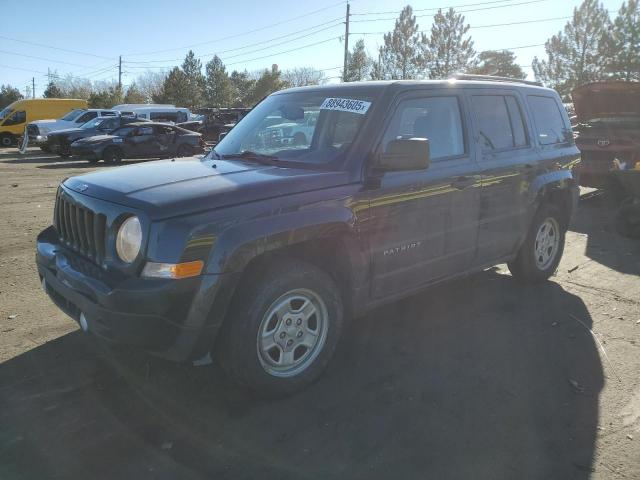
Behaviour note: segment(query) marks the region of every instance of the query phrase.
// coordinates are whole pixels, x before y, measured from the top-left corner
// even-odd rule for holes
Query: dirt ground
[[[75,323],[57,310],[41,290],[33,259],[36,234],[50,224],[56,187],[63,178],[96,169],[80,162],[61,161],[34,149],[21,157],[13,150],[0,150],[0,479],[199,479],[372,478],[427,479],[640,479],[640,242],[620,237],[612,227],[612,208],[604,196],[592,191],[582,196],[557,276],[543,285],[525,288],[515,283],[504,265],[379,309],[351,323],[328,371],[314,386],[294,397],[277,401],[258,401],[230,384],[215,365],[197,367],[175,365],[134,352],[108,348],[79,331]],[[588,328],[603,344],[605,355]]]

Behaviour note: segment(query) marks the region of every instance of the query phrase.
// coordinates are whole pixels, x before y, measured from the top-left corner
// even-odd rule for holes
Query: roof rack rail
[[[498,76],[487,75],[467,74],[454,74],[452,78],[458,80],[481,80],[485,81],[506,82],[510,82],[519,83],[536,86],[544,86],[541,82],[513,78]]]

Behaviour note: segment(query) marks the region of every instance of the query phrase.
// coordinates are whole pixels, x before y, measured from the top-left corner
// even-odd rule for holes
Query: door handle
[[[461,190],[467,188],[471,186],[475,183],[475,178],[473,177],[461,176],[459,177],[458,177],[452,182],[452,186],[457,189]]]

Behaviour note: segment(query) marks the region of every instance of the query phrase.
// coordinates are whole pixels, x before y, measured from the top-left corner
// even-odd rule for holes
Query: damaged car
[[[73,156],[84,158],[95,164],[101,159],[108,163],[118,163],[125,158],[185,157],[204,152],[205,144],[201,134],[168,124],[139,121],[121,127],[108,134],[98,135],[80,139],[71,144],[70,151]]]
[[[572,93],[573,102],[577,118],[576,133],[576,145],[580,149],[582,161],[576,168],[581,186],[616,190],[619,184],[612,172],[616,170],[634,169],[636,164],[640,161],[640,82],[610,81],[586,84],[575,89]]]

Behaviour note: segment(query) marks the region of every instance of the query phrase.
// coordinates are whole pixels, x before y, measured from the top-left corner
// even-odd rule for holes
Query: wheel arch
[[[579,188],[575,178],[569,170],[561,170],[547,173],[535,179],[532,185],[532,194],[534,198],[533,202],[535,207],[533,210],[532,215],[543,205],[548,204],[556,206],[560,211],[562,215],[563,227],[567,227],[576,208],[579,194]]]

